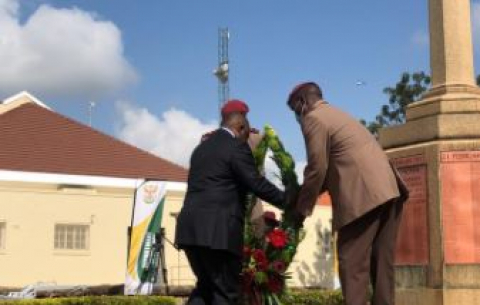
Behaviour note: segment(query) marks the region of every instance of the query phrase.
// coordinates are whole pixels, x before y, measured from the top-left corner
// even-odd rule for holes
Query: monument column
[[[448,85],[474,85],[473,58],[473,49],[471,35],[470,10],[470,0],[429,0],[430,22],[430,56],[431,66],[432,88]]]
[[[432,87],[419,101],[406,107],[406,124],[382,129],[379,135],[380,142],[406,182],[411,192],[411,196],[405,207],[397,245],[396,270],[396,305],[467,305],[480,304],[480,89],[476,86],[474,77],[470,9],[470,0],[429,0],[430,47]]]

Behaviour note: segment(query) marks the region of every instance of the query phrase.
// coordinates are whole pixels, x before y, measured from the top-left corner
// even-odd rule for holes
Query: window
[[[89,227],[90,226],[86,225],[55,224],[55,229],[54,248],[58,250],[89,250]]]
[[[6,223],[4,222],[0,222],[0,250],[5,249],[6,229]]]

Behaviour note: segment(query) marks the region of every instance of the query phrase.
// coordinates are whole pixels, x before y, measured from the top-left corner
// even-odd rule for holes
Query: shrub
[[[162,296],[87,296],[83,297],[63,298],[29,299],[31,300],[0,300],[0,305],[173,305],[177,304],[175,298]]]
[[[282,299],[284,305],[343,305],[344,303],[341,291],[339,290],[295,290],[297,291],[292,291]]]

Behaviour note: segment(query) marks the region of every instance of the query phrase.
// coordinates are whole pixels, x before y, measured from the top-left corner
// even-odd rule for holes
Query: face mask
[[[301,121],[305,105],[306,104],[302,104],[301,108],[300,113],[295,113],[295,117],[298,123],[301,124]]]
[[[296,119],[299,124],[301,124],[301,115],[297,113],[296,112],[295,117]]]

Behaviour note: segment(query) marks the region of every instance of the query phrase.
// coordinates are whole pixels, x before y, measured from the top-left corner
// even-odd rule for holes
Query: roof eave
[[[51,110],[51,108],[46,105],[33,95],[26,91],[22,91],[4,100],[0,103],[0,114],[2,114],[18,107],[26,103],[33,103],[42,107],[46,109]]]

